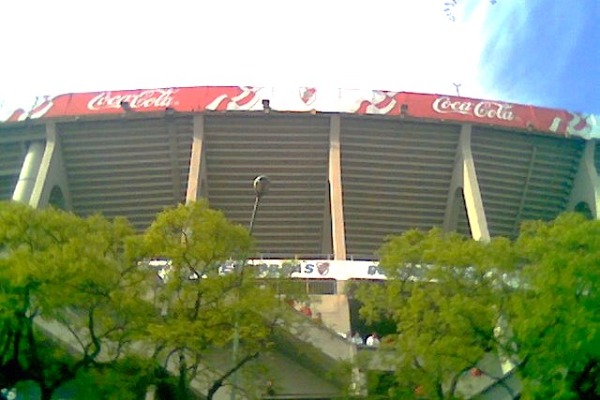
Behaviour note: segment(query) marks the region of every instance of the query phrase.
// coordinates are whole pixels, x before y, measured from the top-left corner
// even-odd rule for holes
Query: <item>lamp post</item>
[[[255,200],[250,222],[249,227],[249,232],[251,236],[253,232],[254,224],[261,198],[267,193],[270,185],[270,182],[267,176],[263,175],[259,175],[254,179],[253,184],[255,195]],[[237,315],[234,326],[234,333],[232,345],[232,368],[236,367],[239,349],[239,331]],[[230,400],[236,400],[237,371],[232,374],[232,388],[230,394]],[[242,263],[240,273],[243,280],[243,274],[245,266],[245,262]]]
[[[259,175],[254,179],[253,184],[254,189],[255,193],[255,200],[252,214],[249,227],[249,231],[250,235],[252,235],[257,211],[260,201],[263,195],[265,195],[268,191],[270,184],[269,178],[264,175]]]

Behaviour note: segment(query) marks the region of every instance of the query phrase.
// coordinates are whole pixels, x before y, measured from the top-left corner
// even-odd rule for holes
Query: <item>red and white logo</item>
[[[561,133],[565,133],[569,135],[579,136],[586,139],[590,139],[594,138],[593,130],[594,122],[594,115],[586,115],[575,113],[567,113],[567,118],[555,117],[551,125],[548,129],[553,132]]]
[[[301,99],[303,103],[309,106],[315,102],[316,98],[316,93],[317,89],[313,87],[301,87],[299,90],[299,94]]]
[[[18,109],[5,121],[10,122],[23,121],[29,119],[34,119],[42,117],[52,108],[54,104],[52,99],[48,96],[44,96],[42,99],[36,98],[35,102],[31,109],[27,112],[22,109]]]
[[[330,263],[328,262],[318,262],[316,263],[317,271],[318,271],[320,275],[324,276],[328,274],[329,273]]]
[[[391,112],[396,108],[398,102],[395,96],[399,93],[396,92],[384,91],[373,91],[372,97],[372,101],[367,100],[363,100],[360,104],[358,108],[355,112],[361,114],[387,114]]]
[[[488,101],[484,101],[474,102],[462,99],[458,100],[454,100],[448,96],[438,97],[432,104],[432,107],[435,112],[442,114],[458,114],[472,116],[479,118],[496,119],[506,121],[513,121],[515,116],[512,110],[512,105],[504,103]]]
[[[87,107],[90,110],[96,111],[108,109],[120,109],[123,103],[128,103],[132,109],[142,108],[164,108],[169,107],[174,104],[174,99],[173,95],[178,91],[174,89],[153,89],[140,91],[136,93],[121,93],[103,92],[93,98],[88,102]]]
[[[232,88],[233,93],[219,95],[206,106],[207,110],[219,111],[232,110],[249,110],[256,105],[259,99],[255,93],[261,89],[247,86],[245,87],[240,87]]]

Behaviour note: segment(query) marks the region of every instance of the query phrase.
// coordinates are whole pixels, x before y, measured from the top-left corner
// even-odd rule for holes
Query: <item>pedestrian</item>
[[[356,332],[352,335],[351,339],[352,343],[353,343],[356,345],[364,345],[364,342],[362,336],[357,332]]]
[[[304,303],[302,307],[301,307],[299,311],[306,316],[310,318],[312,318],[312,311],[310,307],[307,303]]]
[[[378,347],[380,343],[380,340],[377,334],[377,333],[374,332],[368,337],[366,341],[366,345],[370,347]]]
[[[315,315],[315,318],[314,316],[313,321],[319,324],[321,324],[323,323],[322,316],[321,312],[317,312]]]

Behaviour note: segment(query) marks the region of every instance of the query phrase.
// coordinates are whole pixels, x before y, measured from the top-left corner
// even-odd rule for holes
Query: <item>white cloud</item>
[[[464,16],[471,34],[478,37],[470,54],[480,60],[476,68],[479,74],[478,81],[486,97],[502,99],[515,102],[543,105],[547,100],[547,88],[554,86],[557,91],[569,89],[561,86],[559,77],[565,73],[565,66],[582,40],[582,29],[586,15],[589,11],[584,3],[544,2],[540,0],[502,0],[492,7],[486,2],[470,3],[473,7]]]

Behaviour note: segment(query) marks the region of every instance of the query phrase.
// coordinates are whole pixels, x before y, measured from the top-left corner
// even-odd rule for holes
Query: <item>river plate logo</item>
[[[316,263],[317,271],[318,271],[320,275],[324,276],[328,275],[330,266],[330,263],[328,262],[318,262]]]
[[[312,87],[301,87],[299,90],[299,95],[302,101],[308,106],[312,105],[315,102],[316,98],[316,88]]]

